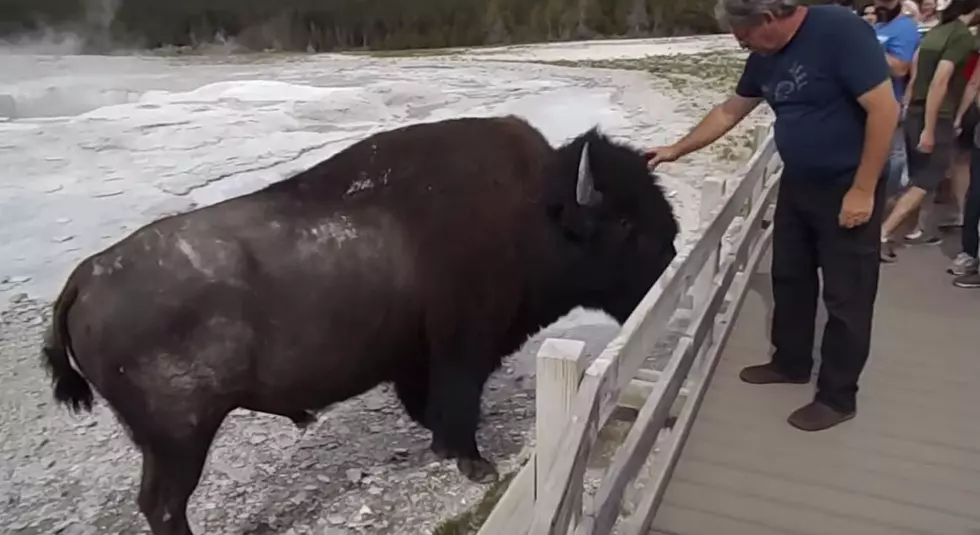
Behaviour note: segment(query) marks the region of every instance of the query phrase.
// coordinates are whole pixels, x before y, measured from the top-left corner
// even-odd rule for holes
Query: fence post
[[[713,283],[718,271],[721,258],[721,252],[722,243],[719,243],[714,252],[709,256],[708,260],[701,270],[693,285],[694,294],[693,299],[693,316],[696,317],[701,308],[707,304],[711,291]],[[704,229],[713,221],[714,212],[721,204],[725,196],[726,184],[725,180],[709,176],[702,184],[699,213],[700,217],[700,229]],[[703,352],[699,350],[698,356],[693,365],[690,376],[697,377],[700,373],[701,359]],[[702,347],[709,347],[712,336],[710,332]],[[686,383],[686,388],[690,388],[690,378]]]
[[[580,382],[586,370],[585,345],[584,341],[556,338],[547,338],[542,344],[537,354],[536,363],[536,396],[535,499],[539,498],[538,491],[547,478],[548,472],[559,454],[557,450],[563,432],[568,422]],[[580,520],[581,510],[582,489],[573,489],[573,494],[578,502],[570,526],[571,532]]]

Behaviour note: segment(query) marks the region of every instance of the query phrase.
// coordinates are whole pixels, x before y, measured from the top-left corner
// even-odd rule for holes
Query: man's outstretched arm
[[[730,130],[740,122],[760,104],[762,98],[749,98],[734,94],[715,107],[686,135],[674,144],[679,157],[698,150],[714,142]]]
[[[652,168],[661,162],[672,161],[713,143],[739,123],[761,103],[762,97],[758,59],[750,55],[747,61],[733,94],[720,104],[715,106],[688,134],[670,146],[652,148],[647,153]]]

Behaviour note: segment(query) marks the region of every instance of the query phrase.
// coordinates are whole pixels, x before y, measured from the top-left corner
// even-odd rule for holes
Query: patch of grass
[[[488,488],[480,502],[457,516],[444,521],[435,528],[431,535],[471,535],[477,532],[489,516],[509,487],[510,483],[528,461],[526,460],[510,472],[502,477]]]
[[[420,57],[443,56],[455,56],[463,53],[462,49],[452,48],[424,48],[420,49],[403,49],[381,50],[355,51],[343,52],[344,54],[353,55],[364,55],[377,58],[405,58]]]
[[[685,103],[695,111],[706,113],[716,102],[711,94],[727,94],[733,90],[743,69],[745,54],[736,52],[709,52],[693,54],[675,54],[660,56],[649,56],[639,59],[540,62],[559,66],[648,71],[659,80],[668,83],[673,90],[682,95],[690,95],[692,99],[708,99],[701,101],[689,100]],[[741,125],[708,148],[717,159],[728,162],[739,162],[751,155],[753,148],[753,131]],[[696,98],[699,91],[702,96]]]
[[[648,72],[670,83],[673,88],[679,91],[692,87],[713,89],[724,92],[735,85],[743,67],[745,55],[742,53],[706,52],[694,54],[674,54],[658,56],[649,56],[639,59],[567,61],[540,62],[561,66],[617,69],[624,70],[639,70]]]

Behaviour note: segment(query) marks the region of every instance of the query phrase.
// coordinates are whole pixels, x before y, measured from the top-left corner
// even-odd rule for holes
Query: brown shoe
[[[810,376],[788,376],[772,363],[765,363],[767,364],[749,366],[742,369],[739,376],[742,381],[752,384],[806,384],[810,382]]]
[[[857,411],[841,412],[827,405],[820,402],[814,401],[802,407],[794,412],[789,416],[788,421],[792,426],[804,431],[818,431],[828,429],[855,417]]]

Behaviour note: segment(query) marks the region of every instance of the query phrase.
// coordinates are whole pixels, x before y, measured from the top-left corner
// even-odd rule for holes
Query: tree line
[[[714,16],[714,0],[0,0],[0,36],[50,30],[70,31],[84,38],[91,52],[116,46],[151,48],[167,46],[195,46],[205,43],[233,39],[235,43],[248,49],[328,51],[364,49],[401,49],[487,45],[618,37],[669,36],[720,32]]]

